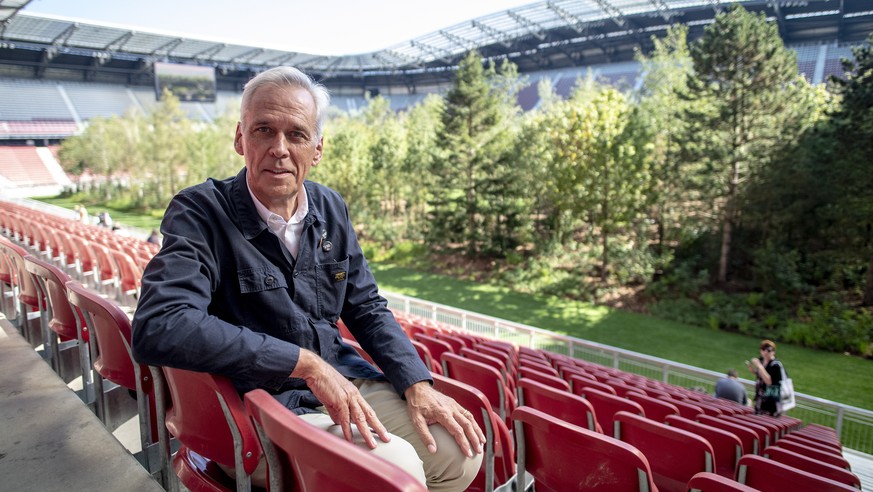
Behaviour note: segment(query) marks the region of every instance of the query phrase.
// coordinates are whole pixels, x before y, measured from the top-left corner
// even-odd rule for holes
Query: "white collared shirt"
[[[308,202],[305,187],[300,186],[297,197],[297,209],[292,217],[286,222],[283,217],[268,210],[266,206],[262,204],[252,192],[246,179],[247,187],[260,217],[265,222],[272,233],[276,235],[285,246],[295,260],[296,260],[303,228],[303,221],[308,212]]]

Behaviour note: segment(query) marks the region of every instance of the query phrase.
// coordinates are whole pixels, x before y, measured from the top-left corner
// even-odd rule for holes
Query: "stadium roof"
[[[751,11],[765,12],[768,18],[777,23],[786,45],[819,42],[859,43],[873,31],[873,2],[866,0],[559,0],[542,1],[467,21],[373,53],[344,56],[324,56],[219,42],[54,18],[19,11],[29,0],[0,0],[0,64],[14,64],[34,67],[36,77],[48,67],[78,69],[84,72],[126,72],[130,77],[150,72],[154,62],[163,61],[214,66],[222,77],[244,83],[252,74],[273,66],[292,64],[330,83],[354,85],[383,84],[404,80],[409,85],[446,81],[462,56],[473,48],[489,59],[512,59],[521,73],[630,60],[636,50],[649,51],[652,36],[661,36],[671,24],[681,23],[689,26],[691,39],[699,35],[716,13],[737,2]]]

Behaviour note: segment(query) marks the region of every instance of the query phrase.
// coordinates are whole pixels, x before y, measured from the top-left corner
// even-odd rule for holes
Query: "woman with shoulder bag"
[[[776,359],[776,344],[769,340],[763,340],[760,345],[760,357],[751,359],[748,367],[756,376],[755,399],[755,413],[777,416],[781,413],[779,404],[781,396],[780,389],[782,380],[783,368],[781,362]]]

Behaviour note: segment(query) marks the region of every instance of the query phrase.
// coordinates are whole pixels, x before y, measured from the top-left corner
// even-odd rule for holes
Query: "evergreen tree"
[[[764,15],[754,15],[737,5],[727,11],[717,14],[714,23],[706,28],[703,37],[690,49],[695,72],[688,82],[688,97],[690,105],[685,114],[690,125],[684,144],[692,159],[700,168],[697,185],[712,202],[710,206],[719,213],[721,236],[717,279],[719,283],[727,282],[734,230],[742,214],[740,194],[761,169],[769,164],[786,142],[798,136],[800,115],[794,103],[795,94],[804,83],[798,72],[795,53],[785,48],[775,24],[768,24]]]
[[[514,136],[513,115],[518,111],[515,102],[515,94],[507,91],[516,85],[509,81],[514,78],[514,67],[505,64],[498,73],[493,64],[485,68],[479,55],[472,51],[460,62],[453,87],[448,93],[442,119],[443,127],[439,141],[442,158],[435,163],[434,170],[439,179],[433,192],[431,227],[429,241],[432,246],[465,245],[467,253],[472,256],[502,254],[511,246],[506,230],[518,227],[511,197],[518,181],[518,171],[512,166],[506,165]]]

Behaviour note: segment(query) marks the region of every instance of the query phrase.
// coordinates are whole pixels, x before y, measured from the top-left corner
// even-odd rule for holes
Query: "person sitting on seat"
[[[721,378],[716,382],[715,389],[715,396],[721,398],[734,401],[743,405],[748,405],[748,400],[746,391],[742,383],[739,382],[736,370],[732,368],[727,371],[726,376]]]
[[[306,179],[310,169],[321,161],[323,148],[322,126],[330,99],[326,89],[293,67],[277,67],[261,73],[245,85],[233,148],[245,158],[245,166],[234,178],[213,179],[179,192],[168,206],[161,227],[163,246],[144,270],[141,295],[133,322],[133,351],[137,362],[229,376],[241,393],[257,388],[265,389],[292,411],[312,423],[369,448],[407,470],[433,490],[465,490],[481,466],[484,436],[470,412],[433,388],[431,375],[380,295],[355,234],[346,204],[337,192]],[[336,324],[340,318],[378,366],[379,371],[343,341]],[[265,477],[256,473],[252,483],[263,483]]]

